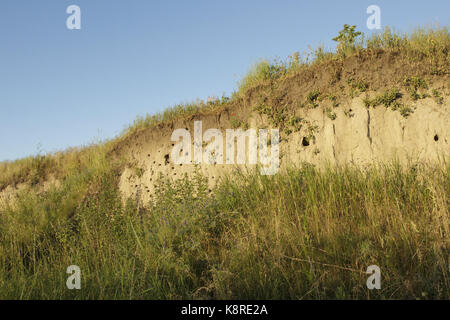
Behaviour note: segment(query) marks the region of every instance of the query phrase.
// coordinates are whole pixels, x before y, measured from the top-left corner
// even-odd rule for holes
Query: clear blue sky
[[[132,0],[1,0],[0,5],[0,160],[15,159],[41,151],[45,153],[90,143],[96,139],[111,138],[118,134],[139,115],[154,113],[172,105],[214,95],[229,94],[236,88],[236,84],[252,64],[263,58],[286,57],[296,51],[303,52],[322,44],[331,48],[334,44],[330,39],[336,35],[344,23],[356,24],[360,30],[370,34],[366,27],[366,8],[373,3],[381,6],[382,24],[392,26],[401,31],[409,31],[419,25],[429,25],[438,21],[442,26],[450,22],[450,0],[415,1],[397,0],[372,1],[358,0],[332,1],[198,0],[180,1]],[[82,13],[82,30],[67,30],[66,25],[66,8],[72,4],[80,6]]]

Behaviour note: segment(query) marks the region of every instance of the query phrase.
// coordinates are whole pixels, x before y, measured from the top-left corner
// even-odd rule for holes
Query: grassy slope
[[[258,64],[241,83],[239,91],[230,99],[224,98],[217,102],[175,107],[160,115],[138,119],[122,136],[109,142],[82,149],[1,164],[0,189],[23,182],[28,182],[37,186],[52,174],[62,181],[61,187],[41,194],[36,188],[19,194],[18,202],[0,211],[0,298],[296,298],[449,298],[449,213],[450,167],[416,166],[404,169],[394,164],[362,171],[354,168],[331,168],[320,173],[308,166],[269,178],[250,173],[237,176],[223,182],[212,197],[205,191],[206,185],[201,176],[174,185],[161,180],[157,203],[151,208],[143,208],[139,202],[131,200],[123,206],[116,186],[122,162],[111,160],[111,151],[135,132],[196,113],[213,112],[238,104],[263,86],[285,82],[323,64],[338,65],[357,55],[377,56],[383,52],[397,52],[404,57],[405,65],[421,63],[420,75],[426,74],[448,78],[450,39],[446,28],[435,31],[418,31],[406,38],[388,32],[356,45],[340,47],[337,54],[316,50],[314,62],[301,62],[297,55],[285,62]],[[382,290],[369,292],[365,286],[365,267],[375,263],[382,268]],[[68,291],[65,286],[67,266],[77,264],[82,269],[83,287],[82,291]]]

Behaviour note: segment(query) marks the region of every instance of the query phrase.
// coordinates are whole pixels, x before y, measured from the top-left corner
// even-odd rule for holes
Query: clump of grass
[[[39,154],[14,161],[0,162],[0,191],[4,190],[7,186],[16,187],[22,183],[34,186],[50,178],[61,179],[69,172],[76,170],[82,171],[88,169],[91,159],[96,151],[110,148],[113,143],[109,142],[105,143],[102,142],[97,145],[94,144],[76,148],[70,148],[65,151],[45,154]]]
[[[358,80],[353,78],[354,77],[350,77],[347,81],[348,86],[349,84],[350,90],[350,94],[351,98],[353,98],[361,93],[366,92],[366,91],[368,88],[368,84],[362,80]]]
[[[328,99],[332,102],[332,106],[335,108],[339,106],[339,102],[337,100],[337,96],[334,94],[330,93],[328,97]]]
[[[136,166],[135,165],[134,170],[136,177],[141,178],[145,172],[145,170],[143,168]]]
[[[284,130],[285,135],[289,135],[294,132],[299,132],[302,128],[302,126],[305,121],[303,118],[296,116],[290,116],[286,124],[286,126]]]
[[[412,112],[413,114],[413,109],[408,106],[404,105],[401,105],[399,109],[401,115],[405,118],[407,118]]]
[[[448,74],[449,70],[448,59],[448,52],[450,40],[448,27],[445,26],[440,28],[418,28],[413,32],[408,35],[393,32],[390,28],[386,27],[383,33],[379,34],[375,34],[367,40],[367,49],[386,50],[397,51],[402,50],[411,61],[421,61],[426,60],[430,66],[430,73],[436,75],[441,75]]]
[[[401,98],[401,94],[397,88],[391,88],[393,89],[387,91],[382,95],[376,98],[375,101],[375,105],[379,105],[382,104],[386,107],[394,106],[397,100],[397,99]]]
[[[184,118],[196,114],[208,113],[217,110],[230,102],[230,98],[224,95],[220,98],[212,99],[206,102],[200,99],[194,102],[188,103],[182,103],[166,109],[162,112],[151,115],[139,116],[135,119],[131,125],[122,132],[120,138],[123,138],[130,134],[134,133],[140,130],[156,126],[156,125],[173,121],[177,119]]]
[[[403,83],[407,90],[410,94],[410,96],[413,100],[417,100],[421,98],[422,97],[426,97],[425,95],[421,95],[417,92],[420,88],[424,89],[428,89],[428,85],[427,85],[426,81],[419,77],[406,77]]]
[[[434,97],[436,102],[439,104],[443,104],[444,99],[442,95],[437,89],[433,89],[432,92],[433,97]]]
[[[333,56],[333,53],[325,50],[323,45],[314,50],[314,60],[315,62],[326,61],[330,60]]]
[[[383,104],[386,108],[390,108],[394,111],[398,110],[402,116],[406,118],[412,113],[413,113],[413,109],[403,104],[399,100],[402,96],[400,92],[397,88],[393,88],[385,91],[382,95],[376,96],[373,100],[367,97],[363,99],[363,103],[367,108],[371,107],[375,107]]]
[[[240,119],[234,117],[230,119],[230,124],[232,129],[236,129],[241,128],[244,130],[247,130],[249,128],[248,123]]]
[[[309,146],[311,142],[315,142],[316,137],[315,136],[315,135],[318,131],[318,126],[312,123],[308,120],[304,120],[304,123],[307,125],[306,130],[306,134],[303,139],[304,145],[305,146]]]
[[[394,109],[398,108],[399,105],[397,100],[402,97],[401,96],[400,92],[397,88],[393,88],[389,90],[386,90],[383,94],[378,96],[373,99],[365,98],[363,101],[366,107],[375,107],[379,105],[383,105],[388,108],[389,107],[393,107]]]
[[[406,47],[410,43],[413,38],[409,39],[404,35],[394,31],[390,27],[385,27],[381,33],[374,33],[371,37],[367,39],[366,45],[368,49],[398,49]]]
[[[233,118],[230,120],[230,124],[233,129],[236,129],[240,127],[241,125],[241,121],[235,118]]]
[[[328,109],[327,107],[326,112],[327,117],[331,119],[332,121],[336,119],[337,117],[336,113],[334,112],[329,108]]]
[[[0,191],[10,185],[14,187],[18,184],[28,182],[35,186],[38,183],[48,175],[56,165],[56,161],[55,157],[49,156],[38,155],[33,157],[29,157],[12,162],[4,162],[0,163]]]
[[[307,96],[306,99],[307,102],[311,108],[315,108],[318,107],[318,102],[321,92],[320,94],[320,90],[316,89],[315,89],[311,91],[310,91]]]
[[[259,114],[263,114],[267,116],[271,124],[275,127],[284,128],[285,124],[285,121],[288,115],[285,106],[283,106],[280,108],[276,108],[268,105],[263,102],[259,102],[256,106],[254,106],[253,110],[258,112]]]
[[[302,127],[302,123],[304,122],[304,119],[300,117],[296,116],[291,116],[288,122],[288,124],[292,127],[293,127],[294,132],[296,132],[300,131]]]
[[[249,89],[267,81],[274,81],[280,78],[288,73],[290,69],[294,69],[298,67],[300,63],[298,54],[294,54],[288,61],[289,62],[284,62],[276,60],[271,61],[263,60],[254,65],[249,71],[243,78],[239,84],[239,91],[245,91]]]

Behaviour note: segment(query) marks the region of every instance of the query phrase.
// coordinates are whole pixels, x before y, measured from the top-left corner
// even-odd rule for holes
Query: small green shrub
[[[230,124],[232,129],[236,129],[241,127],[243,123],[240,119],[235,118],[231,118],[230,120]]]
[[[327,107],[326,112],[327,117],[331,119],[331,120],[335,120],[337,117],[336,113],[334,112],[329,108],[328,109]]]
[[[400,91],[396,88],[392,88],[392,89],[385,91],[384,94],[378,96],[373,99],[365,98],[363,101],[366,107],[375,107],[379,105],[383,105],[386,107],[391,107],[391,106],[395,108],[399,106],[398,105],[397,99],[401,98],[401,94]]]
[[[337,96],[334,94],[329,94],[328,99],[332,102],[332,106],[335,108],[339,106],[339,104],[337,100]]]
[[[417,92],[420,88],[424,89],[428,89],[428,86],[425,80],[415,76],[416,77],[406,77],[403,82],[403,83],[406,88],[406,90],[410,93],[410,97],[414,100],[418,100],[425,95],[421,95]]]
[[[288,125],[292,127],[294,132],[297,132],[301,130],[302,126],[303,118],[296,116],[291,116],[289,120],[288,121]]]
[[[350,94],[351,98],[353,98],[361,93],[366,92],[366,91],[368,88],[368,84],[362,80],[357,80],[351,77],[347,81],[347,83],[350,87]]]
[[[283,108],[276,109],[261,102],[260,102],[252,109],[260,114],[263,114],[267,116],[269,120],[274,127],[278,127],[283,126],[286,118],[286,110],[283,106]]]
[[[444,99],[442,95],[437,89],[433,89],[432,92],[433,97],[434,97],[436,102],[439,104],[443,104]]]
[[[345,57],[348,53],[352,53],[356,50],[356,46],[355,43],[357,38],[363,34],[359,31],[355,31],[356,27],[356,25],[351,26],[347,24],[345,24],[343,30],[339,31],[339,35],[336,37],[332,39],[337,42],[338,42],[337,53]]]
[[[401,115],[406,118],[412,113],[413,113],[413,109],[410,108],[410,107],[403,105],[401,106],[400,106],[399,110]]]
[[[317,102],[319,98],[321,93],[320,92],[318,89],[314,89],[313,91],[309,92],[306,99],[308,104],[312,107],[310,108],[314,108],[318,107],[318,103]]]
[[[136,166],[134,169],[135,173],[135,175],[139,178],[141,178],[143,175],[145,171],[144,169]]]

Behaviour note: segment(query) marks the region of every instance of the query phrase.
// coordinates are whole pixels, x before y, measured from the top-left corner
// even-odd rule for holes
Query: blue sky
[[[391,26],[401,31],[409,31],[418,26],[430,25],[437,22],[443,25],[450,23],[450,0],[412,1],[376,1],[354,0],[339,1],[249,0],[204,1],[96,0],[1,0],[0,8],[0,160],[11,160],[40,152],[44,153],[87,144],[99,139],[111,138],[118,134],[139,115],[158,112],[171,105],[214,95],[230,94],[249,67],[261,58],[284,58],[296,51],[303,52],[322,44],[330,48],[334,46],[331,40],[345,23],[357,25],[359,30],[370,34],[366,27],[366,8],[372,4],[381,6],[382,26]],[[66,8],[73,3],[81,8],[81,30],[67,30],[66,25]]]

